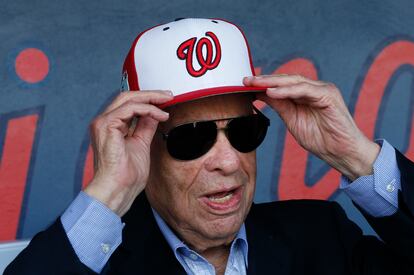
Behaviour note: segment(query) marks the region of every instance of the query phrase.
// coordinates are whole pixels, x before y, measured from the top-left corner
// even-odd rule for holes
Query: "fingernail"
[[[255,77],[253,76],[246,76],[245,79],[249,81],[253,80]]]
[[[173,95],[172,92],[173,91],[167,90],[160,90],[161,93],[168,95]]]
[[[272,87],[274,88],[268,88],[267,91],[272,92],[277,92],[279,89],[276,87]]]

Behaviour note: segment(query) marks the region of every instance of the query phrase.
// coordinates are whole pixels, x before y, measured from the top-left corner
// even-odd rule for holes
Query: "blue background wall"
[[[148,27],[180,17],[209,17],[224,18],[237,24],[244,30],[250,44],[255,66],[268,75],[289,61],[303,58],[313,63],[317,71],[318,78],[333,82],[340,88],[352,114],[358,102],[363,81],[376,58],[387,46],[399,41],[411,42],[414,35],[414,2],[409,0],[379,1],[344,0],[326,1],[309,0],[281,1],[268,0],[256,1],[134,1],[130,0],[114,1],[21,1],[0,1],[0,157],[0,200],[0,240],[29,238],[49,224],[64,210],[80,189],[88,144],[88,124],[119,89],[123,60],[135,36]],[[410,154],[411,123],[413,100],[413,68],[408,61],[398,66],[387,85],[373,126],[375,137],[384,137],[399,149]],[[273,120],[270,132],[258,153],[259,163],[258,189],[256,195],[256,202],[275,200],[280,197],[279,181],[285,141],[285,129],[277,115],[265,107],[264,112]],[[329,169],[323,162],[311,156],[307,160],[307,167],[303,186],[314,187]],[[316,192],[313,197],[339,200],[346,208],[349,214],[363,226],[366,232],[371,232],[341,192]],[[29,142],[30,156],[27,168],[21,170],[20,142],[31,128],[33,133],[33,143]],[[40,50],[47,57],[47,61],[34,57],[16,65],[19,55],[29,48]],[[15,188],[10,180],[15,176],[6,177],[6,170],[27,173],[22,189]],[[7,147],[15,145],[18,153],[8,159],[14,168],[6,169],[4,157]],[[29,69],[34,65],[42,67],[46,76],[39,81],[30,81],[34,73]],[[12,127],[13,118],[37,118]],[[377,69],[381,72],[386,71],[394,58],[390,58]],[[402,58],[411,59],[410,50],[401,49]],[[369,114],[375,106],[364,103],[365,111]],[[381,82],[380,78],[369,81],[369,86]],[[305,169],[291,165],[288,169]],[[10,223],[14,216],[17,224]],[[18,125],[30,125],[26,129]],[[6,143],[8,136],[12,143]]]

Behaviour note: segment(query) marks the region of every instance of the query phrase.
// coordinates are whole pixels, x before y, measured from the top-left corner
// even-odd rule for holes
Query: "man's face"
[[[224,131],[218,131],[217,141],[211,149],[204,155],[194,160],[186,161],[177,160],[171,157],[167,151],[165,142],[160,134],[156,134],[151,148],[151,163],[150,176],[146,191],[150,203],[180,237],[184,239],[190,246],[201,249],[217,245],[231,243],[249,211],[253,198],[255,188],[256,168],[256,158],[255,151],[248,153],[242,153],[233,148],[226,137]],[[175,126],[196,121],[230,118],[248,115],[252,113],[251,99],[245,95],[234,95],[216,96],[191,102],[180,104],[169,109],[170,119],[158,128],[161,132],[166,133]],[[219,128],[226,127],[227,120],[215,122]]]

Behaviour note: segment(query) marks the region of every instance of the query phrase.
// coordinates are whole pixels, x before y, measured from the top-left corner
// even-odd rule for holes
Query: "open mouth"
[[[224,203],[231,199],[234,195],[234,193],[235,189],[230,191],[224,192],[222,192],[216,193],[212,195],[207,196],[209,200],[215,203]]]
[[[227,212],[236,209],[239,205],[241,200],[243,187],[241,186],[235,188],[223,191],[208,194],[200,198],[202,201],[209,209],[219,211],[223,211]]]

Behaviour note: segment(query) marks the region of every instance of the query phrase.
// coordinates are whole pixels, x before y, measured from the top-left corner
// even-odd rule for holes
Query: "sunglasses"
[[[241,117],[229,118],[205,121],[198,121],[180,125],[170,130],[167,134],[161,133],[166,142],[167,150],[172,157],[178,160],[188,161],[196,159],[207,153],[211,149],[215,143],[217,138],[218,130],[223,130],[231,145],[240,152],[247,153],[256,149],[262,142],[265,138],[270,121],[266,116],[253,106],[256,113],[251,115]],[[216,121],[228,120],[227,126],[221,128],[217,128]]]

